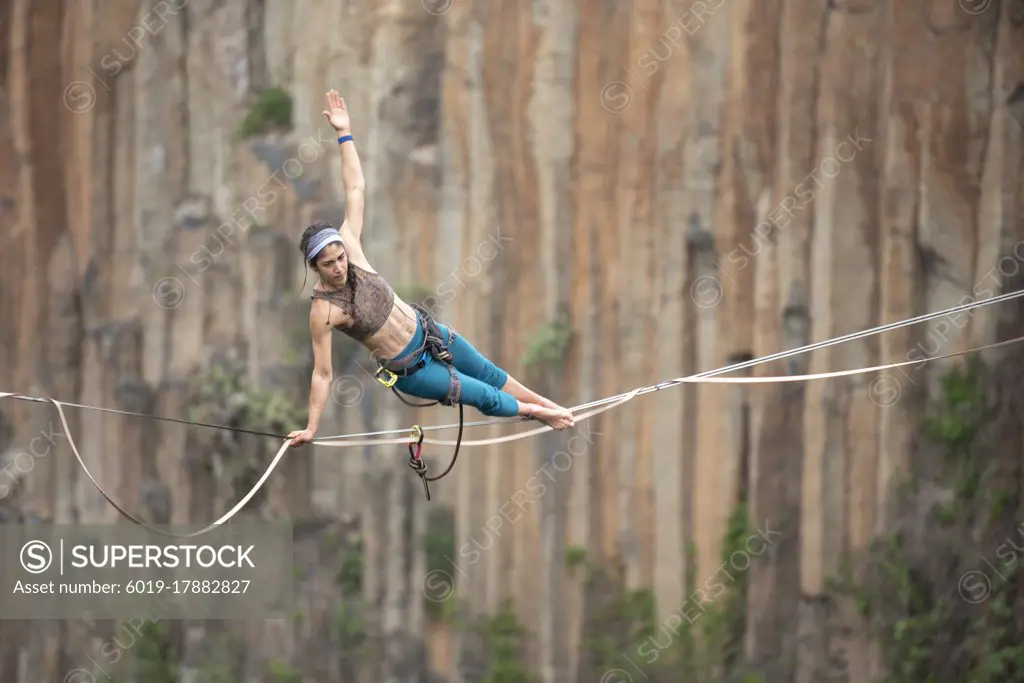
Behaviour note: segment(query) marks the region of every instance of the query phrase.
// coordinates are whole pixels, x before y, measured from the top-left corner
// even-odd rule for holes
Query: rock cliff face
[[[320,113],[325,89],[338,88],[349,105],[368,187],[365,245],[370,260],[407,298],[424,300],[498,364],[566,406],[1014,290],[1024,256],[1024,5],[1011,1],[638,0],[615,2],[448,0],[0,0],[0,389],[109,408],[287,431],[303,425],[308,384],[307,277],[296,248],[302,228],[313,220],[339,221],[345,208],[335,139]],[[473,614],[492,614],[509,598],[528,632],[523,659],[547,681],[598,680],[617,660],[593,655],[591,624],[602,622],[601,592],[652,590],[662,641],[701,616],[715,586],[745,583],[743,654],[773,682],[819,680],[839,651],[851,681],[874,680],[883,663],[849,601],[835,604],[850,628],[831,641],[827,580],[889,525],[894,484],[914,469],[915,426],[944,365],[930,362],[903,373],[776,385],[680,385],[642,396],[567,433],[468,450],[426,504],[401,447],[309,450],[287,457],[247,516],[307,520],[315,531],[295,541],[308,561],[296,621],[233,625],[228,631],[250,647],[227,670],[257,681],[271,659],[285,660],[314,680],[428,680],[427,671],[470,682],[479,644],[428,611],[451,592]],[[69,408],[72,432],[96,476],[127,508],[159,523],[205,524],[226,510],[275,450],[274,440],[211,436],[202,429]],[[0,400],[0,440],[8,476],[0,504],[7,518],[114,523],[118,517],[77,469],[49,405]],[[919,359],[1006,338],[1018,310],[1011,303],[756,367],[754,375],[819,372]],[[368,376],[365,355],[338,339],[335,387],[321,435],[455,422],[452,409],[408,410]],[[11,683],[59,679],[116,630],[110,625],[8,622],[0,630],[0,678]],[[361,555],[362,627],[339,630],[331,606],[347,551],[321,548],[325,528]],[[182,675],[204,669],[214,627],[191,622],[174,626]],[[429,511],[444,504],[455,510],[448,566],[431,565]],[[622,570],[621,584],[587,582],[576,565]],[[727,544],[736,509],[748,512],[740,550]],[[256,398],[284,391],[293,408]],[[506,433],[507,429],[473,427],[473,438]]]

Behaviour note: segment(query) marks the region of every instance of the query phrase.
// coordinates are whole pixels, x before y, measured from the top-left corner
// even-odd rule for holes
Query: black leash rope
[[[410,442],[408,446],[410,455],[408,464],[422,481],[427,501],[431,500],[429,482],[437,481],[449,474],[456,463],[460,450],[464,426],[464,407],[461,401],[461,382],[454,368],[452,356],[449,347],[456,337],[454,330],[449,330],[447,338],[442,334],[430,312],[420,305],[412,305],[424,332],[424,341],[420,347],[402,358],[389,361],[379,360],[375,377],[378,382],[391,389],[397,398],[406,405],[419,408],[437,405],[453,406],[458,404],[459,412],[458,435],[452,459],[445,471],[436,477],[427,477],[427,466],[422,457],[422,443],[425,435],[421,426],[415,425],[411,432],[411,438],[416,439],[416,443]],[[404,398],[395,386],[398,376],[408,376],[424,366],[423,353],[428,353],[447,367],[451,383],[445,398],[425,403],[414,403]],[[381,377],[383,371],[392,376],[388,380]]]
[[[458,401],[459,414],[458,433],[452,459],[443,473],[434,477],[427,477],[427,464],[422,458],[422,444],[425,436],[423,430],[419,425],[415,425],[411,431],[411,437],[418,439],[414,445],[411,441],[408,445],[410,456],[408,465],[420,478],[423,485],[427,501],[432,501],[428,482],[438,481],[450,473],[456,462],[459,454],[464,427],[464,405]],[[391,388],[396,397],[405,404],[411,407],[429,407],[445,403],[441,401],[434,401],[427,403],[414,403],[405,399],[393,385]],[[447,398],[451,400],[460,397],[461,391],[457,377],[453,373],[452,378],[454,385]]]
[[[64,406],[92,410],[109,413],[177,423],[233,432],[246,433],[258,436],[263,436],[281,439],[288,439],[288,434],[278,434],[236,427],[206,423],[161,416],[80,404],[63,401],[58,401]],[[27,396],[19,394],[11,394],[12,398],[34,402],[51,403],[46,399]]]
[[[458,458],[465,425],[460,383],[451,366],[451,356],[446,347],[438,349],[430,348],[436,358],[447,365],[452,375],[452,386],[445,400],[425,403],[414,403],[404,398],[394,386],[389,386],[397,398],[408,406],[421,408],[441,404],[459,406],[458,436],[452,458],[447,468],[441,474],[432,477],[427,475],[427,464],[422,458],[423,429],[418,425],[414,426],[412,433],[417,442],[408,444],[410,454],[409,465],[421,479],[427,500],[431,500],[429,482],[435,482],[447,476],[452,470]],[[224,431],[242,433],[279,439],[289,439],[288,435],[195,421],[110,408],[60,401],[60,405],[114,414],[202,427]],[[17,394],[10,394],[10,398],[41,403],[51,403],[48,399]]]

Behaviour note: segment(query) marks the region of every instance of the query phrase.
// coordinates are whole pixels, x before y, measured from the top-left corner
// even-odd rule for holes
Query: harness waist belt
[[[410,376],[424,367],[427,361],[423,351],[429,351],[431,356],[446,365],[452,380],[448,394],[444,400],[440,401],[443,405],[452,406],[457,404],[461,397],[461,383],[452,365],[452,357],[448,348],[455,338],[455,333],[449,328],[447,336],[443,333],[430,312],[420,305],[413,303],[412,308],[416,311],[419,323],[424,330],[424,341],[419,347],[402,357],[386,360],[378,359],[378,376],[383,371],[392,375],[394,379],[389,380],[392,385],[397,378]]]

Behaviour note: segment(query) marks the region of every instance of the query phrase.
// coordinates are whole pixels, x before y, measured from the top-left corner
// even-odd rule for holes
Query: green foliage
[[[717,572],[712,579],[717,587],[725,589],[708,604],[702,605],[703,612],[701,618],[704,638],[702,648],[709,656],[711,667],[720,666],[728,670],[737,666],[741,660],[746,619],[746,608],[749,567],[741,569],[740,565],[754,562],[745,548],[752,531],[749,524],[748,511],[746,503],[740,503],[733,508],[723,540],[721,559],[726,572]],[[745,556],[743,563],[737,561],[736,556]]]
[[[585,548],[576,545],[566,548],[565,555],[565,560],[566,566],[571,572],[585,563],[587,555]]]
[[[999,683],[1018,680],[1024,665],[1024,645],[1012,611],[1022,588],[1019,558],[1014,555],[1012,566],[996,569],[985,556],[997,545],[996,557],[1007,547],[1007,537],[983,533],[988,527],[1012,524],[1012,512],[1019,504],[1019,490],[1002,488],[991,467],[999,464],[1000,453],[989,443],[987,429],[995,413],[987,398],[985,369],[977,357],[942,378],[940,399],[920,425],[928,446],[944,455],[938,474],[954,499],[934,505],[928,527],[911,536],[912,526],[901,525],[872,541],[866,560],[855,568],[848,566],[830,584],[833,594],[851,599],[880,649],[887,673],[882,683]],[[914,496],[913,488],[902,488],[903,495]],[[1010,519],[996,520],[992,515],[1004,515]]]
[[[366,626],[362,611],[356,601],[352,599],[338,599],[333,603],[329,626],[332,639],[344,647],[350,654],[365,645],[366,639]]]
[[[342,597],[347,598],[359,598],[362,593],[363,566],[364,566],[361,542],[359,547],[347,553],[337,577],[337,581]]]
[[[357,669],[367,652],[369,642],[365,614],[366,604],[363,599],[364,558],[362,536],[348,541],[342,555],[343,560],[335,578],[338,592],[330,607],[330,617],[328,623],[329,642],[342,653],[342,665],[350,670]]]
[[[305,404],[296,401],[280,391],[265,391],[251,388],[245,376],[245,370],[240,362],[223,361],[212,364],[205,372],[198,373],[195,378],[190,403],[185,412],[189,420],[225,424],[258,431],[286,432],[305,424]]]
[[[922,424],[922,433],[934,441],[943,445],[948,456],[955,457],[962,455],[991,420],[994,412],[987,401],[981,379],[984,369],[978,356],[970,356],[964,369],[956,368],[941,379],[942,404],[935,413],[926,417]]]
[[[238,654],[245,646],[245,641],[239,633],[226,630],[219,632],[209,629],[203,641],[203,651],[200,657],[200,664],[196,683],[236,683],[238,678],[239,660]]]
[[[937,682],[935,675],[935,648],[954,632],[956,602],[949,600],[934,600],[930,587],[917,576],[913,559],[908,556],[900,537],[894,534],[876,540],[871,546],[870,559],[877,570],[869,579],[859,583],[848,574],[831,586],[835,592],[852,598],[861,616],[867,620],[869,631],[879,645],[888,674],[884,683]]]
[[[649,662],[660,661],[665,662],[664,646],[653,639],[676,638],[670,633],[666,636],[662,631],[663,624],[657,619],[655,597],[652,591],[646,588],[634,589],[626,588],[623,573],[591,563],[588,567],[585,586],[588,609],[581,646],[591,675],[599,677],[609,670],[623,667],[626,660],[635,661],[651,656],[655,657]],[[645,670],[645,675],[650,676],[653,672]]]
[[[530,341],[522,361],[527,368],[536,368],[543,369],[563,362],[571,341],[574,330],[567,315],[559,314],[555,319],[540,326]]]
[[[293,104],[291,95],[284,89],[279,87],[271,87],[262,91],[251,107],[241,124],[238,132],[240,137],[247,138],[266,133],[274,129],[290,130],[292,126],[292,116]]]
[[[488,668],[486,675],[483,679],[483,683],[540,683],[540,678],[532,674],[522,663],[525,659],[524,642],[527,635],[512,607],[511,602],[507,600],[501,604],[499,611],[485,622],[482,632]]]
[[[625,653],[636,653],[642,644],[654,635],[656,627],[655,605],[652,592],[647,589],[622,590],[612,592],[594,616],[593,627],[590,634],[584,640],[583,647],[591,654],[594,663],[603,670],[619,666],[621,656]],[[608,581],[618,583],[613,577],[601,577]],[[598,585],[593,581],[592,586]]]
[[[749,671],[743,661],[742,643],[746,628],[746,609],[748,574],[755,559],[749,556],[747,542],[752,532],[748,519],[747,505],[741,501],[733,510],[723,537],[720,568],[709,576],[698,576],[695,547],[691,538],[686,547],[685,596],[683,603],[665,615],[657,615],[655,596],[649,589],[626,589],[621,571],[613,572],[602,566],[588,566],[586,602],[588,609],[582,644],[587,676],[597,679],[614,668],[628,671],[639,668],[646,683],[716,683],[727,681],[757,683],[761,678],[757,672]]]
[[[147,621],[137,629],[137,636],[133,650],[135,655],[134,668],[135,679],[151,683],[179,683],[179,655],[170,638],[169,627],[166,621]]]
[[[447,620],[452,617],[456,602],[454,586],[447,583],[455,581],[453,564],[456,552],[455,539],[455,519],[453,510],[446,506],[437,506],[431,508],[427,516],[426,528],[423,540],[428,576],[433,577],[432,584],[424,588],[424,607],[428,617],[436,621]]]
[[[289,664],[280,660],[271,660],[268,664],[268,672],[273,683],[302,683],[302,677],[301,672]]]
[[[250,386],[244,364],[234,360],[217,360],[193,375],[185,418],[192,421],[272,433],[285,434],[306,425],[306,402],[289,396],[280,390],[260,390]],[[188,431],[189,449],[196,467],[216,477],[219,486],[229,487],[232,496],[245,494],[254,484],[266,456],[281,445],[273,441],[237,432],[225,432],[221,430],[194,429]]]

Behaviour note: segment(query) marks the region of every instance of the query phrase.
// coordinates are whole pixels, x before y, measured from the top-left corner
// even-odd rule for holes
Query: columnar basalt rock
[[[226,358],[243,365],[246,386],[281,391],[304,407],[310,371],[306,310],[310,281],[295,247],[305,224],[341,219],[345,207],[335,135],[320,115],[324,90],[335,87],[346,96],[367,180],[366,252],[393,284],[425,293],[440,315],[504,368],[568,406],[724,365],[738,354],[764,355],[1019,287],[1022,262],[1024,35],[1016,3],[765,0],[492,2],[488,0],[135,0],[56,3],[5,0],[0,12],[0,389],[182,417],[211,365]],[[682,385],[641,397],[568,433],[469,451],[449,478],[433,485],[434,504],[455,506],[454,598],[482,615],[511,597],[527,630],[526,657],[546,683],[598,679],[584,629],[598,604],[587,595],[586,564],[622,568],[625,589],[653,588],[659,615],[705,615],[699,605],[723,570],[724,532],[741,497],[766,541],[728,576],[748,584],[745,654],[776,681],[815,681],[838,648],[854,681],[878,675],[877,656],[850,601],[830,602],[826,586],[846,554],[861,551],[886,524],[893,483],[909,471],[917,418],[941,367],[928,364],[898,375],[772,386]],[[453,678],[473,645],[450,623],[434,623],[424,610],[426,505],[401,447],[309,450],[289,456],[248,515],[297,518],[357,516],[361,536],[366,679],[428,680],[423,664]],[[235,502],[220,463],[239,448],[259,465],[271,444],[198,438],[188,429],[68,409],[73,432],[99,478],[128,508],[183,524],[205,523]],[[0,469],[13,472],[0,511],[52,520],[115,521],[115,515],[72,462],[61,440],[26,472],[11,460],[55,418],[43,405],[0,401]],[[921,358],[1003,338],[1008,314],[992,308],[754,369],[753,375],[818,372]],[[339,338],[335,384],[322,435],[457,421],[454,409],[406,409],[369,376],[366,355]],[[318,680],[333,680],[356,664],[308,654],[333,649],[326,588],[338,567],[325,563],[299,593],[309,612],[295,629],[239,628],[236,634],[279,660],[307,656]],[[25,630],[0,625],[0,678],[13,683],[57,679],[67,674],[57,652],[87,652],[91,634],[39,624]],[[564,316],[572,332],[558,363],[524,363],[537,334]],[[177,634],[187,669],[200,666],[205,626],[191,623]],[[261,120],[242,124],[268,91],[278,97]],[[831,642],[825,635],[832,619],[860,625]],[[256,677],[267,659],[252,649],[242,668]],[[569,568],[566,555],[579,550],[587,561]],[[483,427],[473,435],[498,435],[505,427]]]

